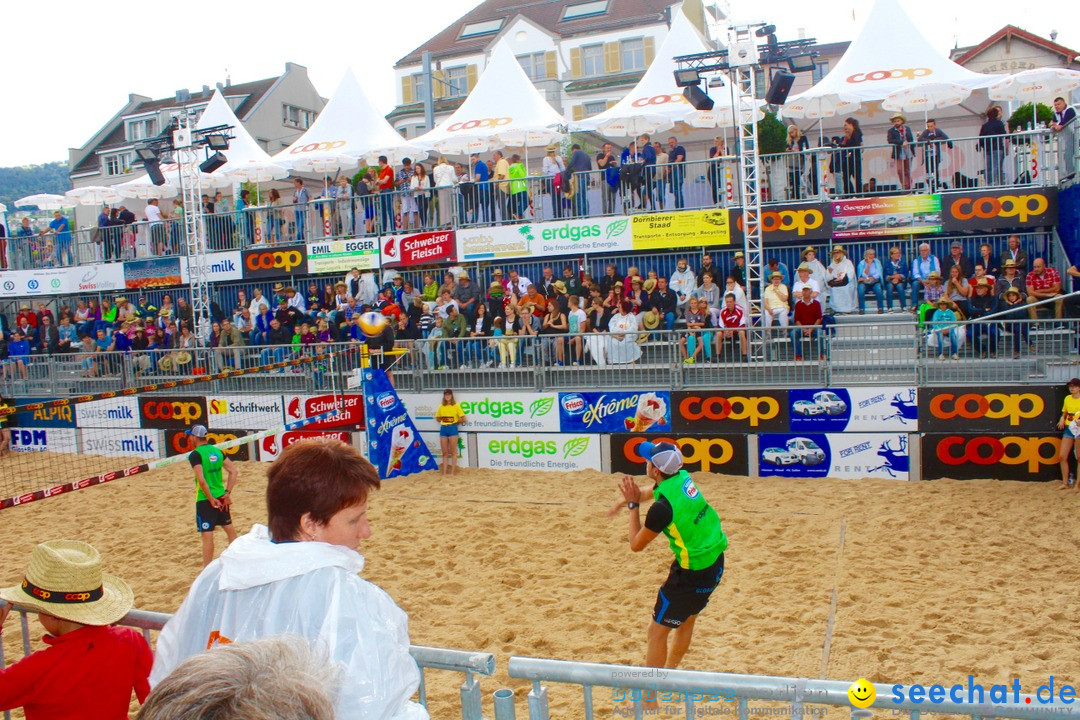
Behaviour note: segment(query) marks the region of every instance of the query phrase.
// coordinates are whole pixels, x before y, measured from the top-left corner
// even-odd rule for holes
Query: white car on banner
[[[557,406],[558,393],[498,392],[463,391],[455,393],[455,398],[466,416],[467,422],[463,429],[473,432],[491,431],[502,432],[560,432],[560,418]],[[398,393],[420,431],[439,431],[439,424],[435,419],[435,413],[442,400],[442,393]]]
[[[764,433],[757,435],[761,452],[759,469],[760,475],[802,478],[818,478],[831,477],[845,479],[876,478],[910,480],[910,457],[908,451],[908,433],[891,433],[770,434]],[[785,452],[798,460],[793,463]]]
[[[510,433],[477,433],[477,467],[487,469],[532,470],[555,470],[568,471],[601,469],[601,435]]]
[[[918,396],[915,387],[885,387],[865,387],[808,389],[794,388],[788,391],[791,431],[805,433],[918,431]]]

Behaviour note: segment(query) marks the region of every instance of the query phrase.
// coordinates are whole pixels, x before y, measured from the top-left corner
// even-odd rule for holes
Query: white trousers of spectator
[[[789,323],[789,312],[787,308],[779,307],[769,310],[765,310],[762,314],[764,326],[769,327],[776,323],[783,327],[787,327]]]

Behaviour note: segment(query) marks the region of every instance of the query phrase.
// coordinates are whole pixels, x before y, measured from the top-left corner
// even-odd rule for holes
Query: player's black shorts
[[[196,524],[198,532],[203,532],[212,531],[215,527],[224,526],[232,525],[231,515],[229,511],[225,509],[218,509],[213,507],[208,499],[196,501]]]
[[[700,613],[708,604],[711,594],[719,583],[724,571],[724,555],[722,552],[712,566],[698,570],[689,570],[680,567],[677,562],[673,562],[667,579],[659,591],[654,609],[653,618],[658,624],[673,628],[679,627],[691,616]]]

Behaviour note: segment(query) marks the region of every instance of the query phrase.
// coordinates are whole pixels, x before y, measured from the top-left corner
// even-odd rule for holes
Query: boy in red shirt
[[[794,325],[801,328],[792,331],[791,335],[796,361],[802,361],[803,338],[809,338],[811,343],[817,338],[819,329],[822,322],[823,315],[820,302],[812,297],[812,288],[806,284],[802,288],[802,295],[794,305]],[[819,353],[821,361],[825,359],[824,354]]]
[[[125,616],[134,604],[131,588],[121,579],[101,572],[100,554],[91,545],[76,541],[59,540],[40,543],[34,550],[21,584],[0,590],[0,627],[14,604],[38,613],[38,619],[48,633],[43,639],[47,647],[0,671],[0,711],[23,706],[26,720],[127,720],[132,690],[141,704],[149,693],[148,678],[154,658],[144,637],[133,628],[109,626]]]

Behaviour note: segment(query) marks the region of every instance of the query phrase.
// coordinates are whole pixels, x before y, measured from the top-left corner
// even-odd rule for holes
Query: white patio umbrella
[[[842,92],[834,92],[815,96],[790,98],[782,108],[781,113],[785,119],[818,119],[834,117],[838,115],[856,113],[861,107],[861,100],[853,94]]]
[[[15,203],[16,207],[22,207],[35,206],[42,210],[53,210],[72,207],[76,204],[75,201],[62,195],[42,193],[24,197],[16,200]]]
[[[938,109],[958,105],[971,95],[972,89],[955,83],[943,82],[928,82],[909,87],[896,90],[887,94],[880,104],[884,110],[895,112],[916,112],[923,111],[925,116],[931,109]]]
[[[115,187],[101,186],[85,186],[87,187],[77,188],[66,192],[65,196],[78,204],[91,206],[96,205],[111,204],[120,201],[122,196]]]
[[[152,184],[147,177],[143,175],[143,178],[130,181],[115,186],[121,197],[146,200],[153,199],[163,199],[172,198],[178,195],[178,189],[173,183],[160,186]]]
[[[292,160],[290,164],[295,171],[303,173],[315,173],[322,174],[340,171],[357,167],[360,159],[346,155],[337,153],[321,152],[323,153],[312,153]]]
[[[1050,100],[1059,96],[1067,98],[1069,93],[1080,87],[1080,71],[1061,68],[1051,68],[1045,67],[1021,71],[989,86],[989,97],[993,100],[1027,103],[1043,100]]]

